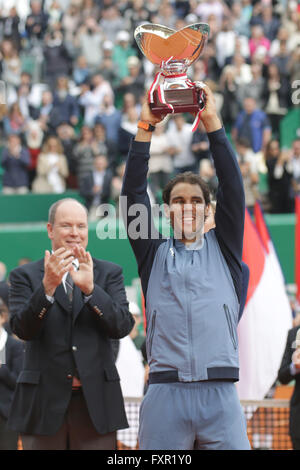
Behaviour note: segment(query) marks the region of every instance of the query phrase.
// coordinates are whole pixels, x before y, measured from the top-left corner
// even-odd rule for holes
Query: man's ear
[[[52,224],[48,222],[47,225],[47,226],[48,237],[51,241],[53,237],[52,232],[53,234],[53,229]]]
[[[168,204],[164,203],[163,206],[166,219],[170,220],[170,208]]]
[[[204,220],[209,216],[211,207],[210,203],[205,206],[204,215]]]

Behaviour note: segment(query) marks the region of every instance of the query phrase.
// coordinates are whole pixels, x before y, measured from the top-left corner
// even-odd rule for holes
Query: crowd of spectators
[[[288,112],[300,104],[292,99],[294,88],[300,78],[300,8],[296,0],[193,0],[189,1],[153,0],[146,2],[139,0],[24,0],[0,2],[0,76],[2,81],[1,128],[2,194],[45,193],[63,193],[66,189],[79,190],[92,214],[100,202],[117,201],[125,162],[131,139],[135,132],[141,104],[154,77],[155,68],[139,51],[133,36],[135,28],[145,22],[158,23],[177,30],[195,22],[207,22],[210,27],[209,39],[201,56],[188,70],[189,79],[207,82],[214,92],[221,117],[235,147],[245,185],[246,203],[250,210],[258,197],[269,212],[292,212],[294,197],[300,186],[300,133],[291,144],[291,148],[283,148],[280,129],[281,121]],[[153,135],[149,175],[149,189],[159,203],[162,188],[171,175],[188,170],[199,172],[209,185],[214,196],[218,184],[210,155],[208,141],[201,125],[195,133],[191,132],[191,116],[173,115]]]

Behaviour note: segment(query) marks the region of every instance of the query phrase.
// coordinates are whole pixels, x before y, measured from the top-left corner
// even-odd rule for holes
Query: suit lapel
[[[62,282],[56,289],[54,296],[54,297],[56,300],[65,311],[69,313],[70,311],[70,303],[67,295],[64,288],[63,283]]]
[[[73,295],[73,304],[72,308],[73,314],[73,325],[78,315],[82,309],[84,305],[84,302],[82,293],[80,289],[74,284]]]

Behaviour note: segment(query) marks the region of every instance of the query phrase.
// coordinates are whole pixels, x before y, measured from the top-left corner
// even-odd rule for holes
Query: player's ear
[[[164,203],[163,206],[164,212],[166,219],[170,220],[170,208],[168,204]]]

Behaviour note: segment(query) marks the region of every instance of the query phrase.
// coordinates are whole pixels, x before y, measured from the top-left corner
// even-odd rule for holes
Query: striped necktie
[[[66,292],[68,297],[70,301],[71,303],[73,299],[73,294],[74,282],[69,272],[68,274],[65,281]]]

